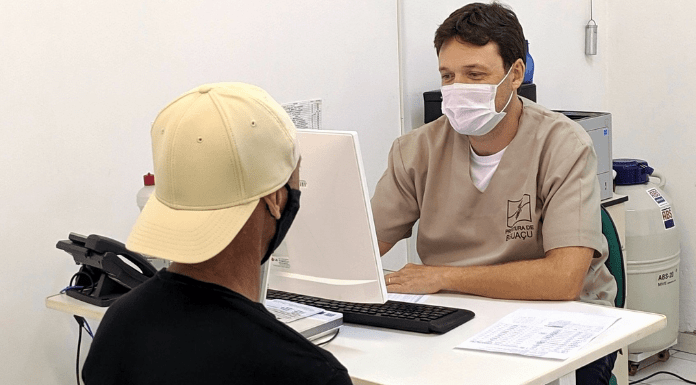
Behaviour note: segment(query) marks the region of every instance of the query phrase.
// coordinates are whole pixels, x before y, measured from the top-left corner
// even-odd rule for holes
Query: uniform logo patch
[[[507,227],[511,227],[515,226],[518,222],[532,222],[531,212],[530,195],[525,193],[524,196],[519,200],[514,201],[508,200],[507,221]]]
[[[530,194],[524,194],[520,200],[508,200],[507,215],[507,228],[505,232],[506,241],[514,240],[518,239],[523,240],[534,237],[534,225],[532,222]]]

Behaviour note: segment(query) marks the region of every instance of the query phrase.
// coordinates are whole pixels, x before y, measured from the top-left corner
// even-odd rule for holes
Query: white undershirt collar
[[[500,162],[507,147],[496,153],[488,156],[483,156],[476,154],[472,147],[470,145],[470,173],[472,180],[479,191],[484,192],[489,184]]]

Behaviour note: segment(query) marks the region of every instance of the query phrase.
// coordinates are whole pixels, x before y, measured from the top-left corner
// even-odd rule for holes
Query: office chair
[[[616,281],[617,285],[617,292],[614,304],[616,308],[622,308],[625,306],[626,288],[626,273],[624,265],[624,259],[620,241],[615,225],[613,221],[605,208],[601,206],[601,214],[602,232],[606,239],[608,244],[609,254],[605,264]],[[616,385],[617,381],[616,377],[612,374],[609,384]]]
[[[601,207],[601,212],[602,232],[607,240],[609,251],[609,256],[605,264],[615,279],[617,284],[617,294],[614,303],[615,307],[624,309],[626,296],[626,274],[623,254],[619,237],[614,223],[607,211],[604,207]]]

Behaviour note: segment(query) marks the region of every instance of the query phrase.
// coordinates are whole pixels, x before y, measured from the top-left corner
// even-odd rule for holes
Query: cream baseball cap
[[[262,197],[281,188],[286,184],[297,165],[299,156],[295,127],[284,109],[261,88],[243,83],[218,83],[203,85],[183,94],[163,109],[154,121],[151,131],[154,166],[156,181],[155,191],[139,216],[126,243],[128,249],[151,256],[182,263],[199,263],[214,257],[231,242],[249,218]]]

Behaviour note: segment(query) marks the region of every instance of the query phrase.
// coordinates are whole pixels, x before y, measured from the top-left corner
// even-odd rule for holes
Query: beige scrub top
[[[396,139],[390,151],[387,169],[378,183],[371,202],[378,240],[392,244],[410,236],[413,225],[418,219],[417,251],[424,264],[456,266],[490,265],[544,257],[546,251],[559,247],[582,246],[597,250],[585,279],[580,301],[612,306],[616,293],[616,283],[604,263],[608,255],[606,240],[601,232],[599,188],[597,177],[597,162],[591,139],[581,126],[563,115],[520,97],[524,105],[516,135],[508,147],[486,190],[482,192],[475,187],[470,177],[469,138],[455,131],[444,116]]]

